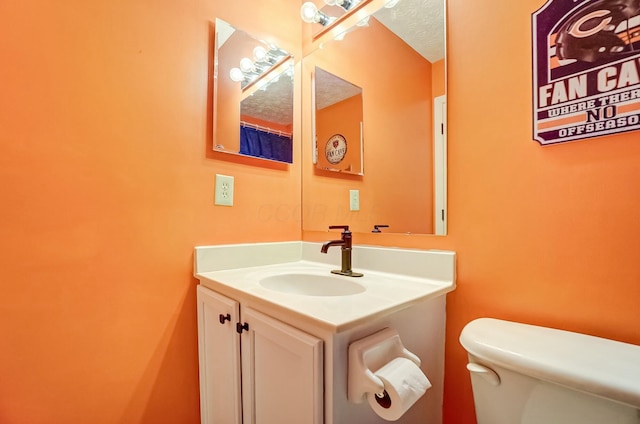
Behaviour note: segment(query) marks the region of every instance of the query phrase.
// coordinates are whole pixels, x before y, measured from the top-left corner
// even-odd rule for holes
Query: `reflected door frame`
[[[435,235],[447,235],[447,135],[447,104],[446,95],[442,95],[434,98],[434,190],[434,229]]]

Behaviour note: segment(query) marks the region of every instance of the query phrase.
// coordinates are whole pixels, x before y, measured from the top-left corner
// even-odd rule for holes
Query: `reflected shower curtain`
[[[240,126],[240,153],[246,155],[285,162],[292,163],[292,140],[290,137],[278,135],[248,127]]]

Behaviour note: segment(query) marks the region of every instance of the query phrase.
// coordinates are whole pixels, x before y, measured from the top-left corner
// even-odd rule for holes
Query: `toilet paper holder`
[[[385,389],[383,382],[373,373],[392,360],[399,357],[407,358],[420,367],[421,359],[404,347],[397,331],[391,328],[386,328],[371,335],[350,344],[348,351],[348,400],[354,403],[364,402],[366,393],[383,393]]]

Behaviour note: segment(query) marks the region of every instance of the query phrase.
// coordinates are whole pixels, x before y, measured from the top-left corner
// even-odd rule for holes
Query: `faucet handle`
[[[343,233],[350,233],[348,225],[332,225],[334,226],[329,226],[329,229],[342,229],[343,231]]]
[[[381,228],[389,228],[389,225],[374,225],[374,230],[373,228],[372,233],[380,233],[383,232],[379,229]]]

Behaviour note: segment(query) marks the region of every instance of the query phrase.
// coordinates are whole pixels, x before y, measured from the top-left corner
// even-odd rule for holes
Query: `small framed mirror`
[[[319,67],[315,67],[313,74],[315,113],[315,137],[314,158],[317,169],[360,175],[364,175],[363,162],[363,95],[362,88]]]
[[[274,45],[258,39],[220,19],[216,19],[215,32],[213,150],[231,154],[248,156],[279,162],[292,163],[293,159],[292,149],[293,113],[293,76],[293,58],[290,53]]]

